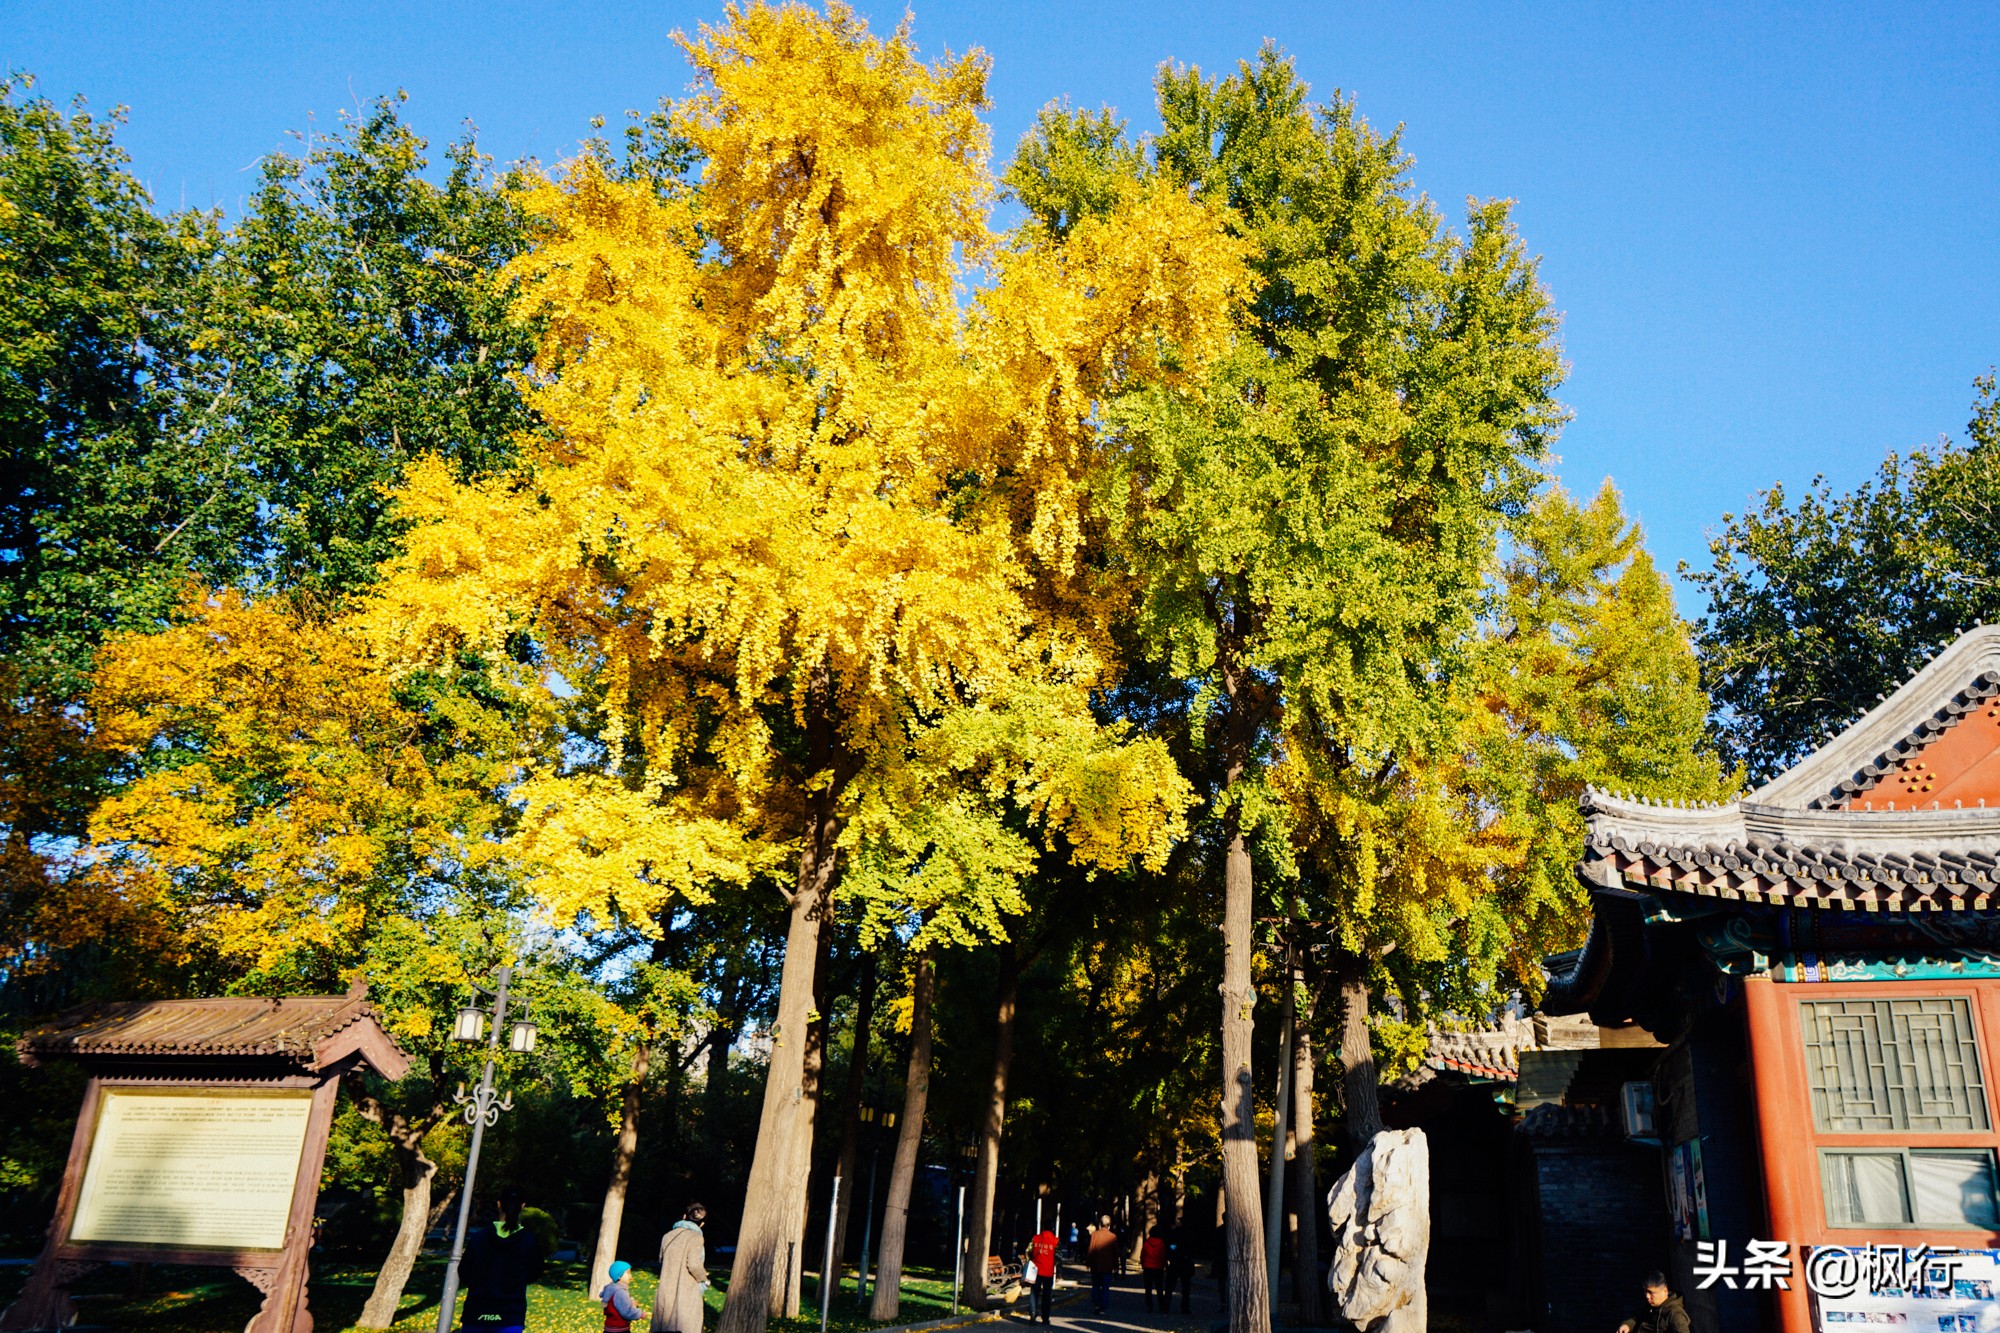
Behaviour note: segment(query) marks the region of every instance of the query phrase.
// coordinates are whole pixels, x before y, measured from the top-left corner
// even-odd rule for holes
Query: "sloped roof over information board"
[[[379,1021],[359,986],[344,996],[263,998],[243,997],[93,1004],[66,1012],[49,1024],[30,1029],[15,1043],[21,1060],[32,1067],[50,1059],[119,1060],[198,1059],[208,1061],[246,1059],[280,1060],[316,1071],[357,1055],[389,1079],[401,1078],[409,1061]]]

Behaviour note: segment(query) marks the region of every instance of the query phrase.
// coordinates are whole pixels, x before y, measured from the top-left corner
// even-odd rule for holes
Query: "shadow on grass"
[[[78,1309],[78,1326],[151,1333],[210,1333],[243,1327],[257,1311],[262,1295],[230,1270],[212,1267],[148,1266],[142,1271],[126,1266],[106,1266],[85,1276],[72,1290]],[[603,1306],[585,1291],[587,1265],[550,1263],[530,1289],[527,1327],[537,1333],[602,1333]],[[898,1318],[890,1321],[871,1321],[857,1298],[851,1276],[835,1294],[829,1309],[828,1333],[861,1333],[886,1326],[939,1318],[951,1313],[950,1275],[915,1269],[904,1277]],[[339,1260],[315,1261],[308,1303],[317,1328],[328,1333],[356,1333],[356,1323],[375,1282],[375,1268]],[[403,1294],[394,1333],[428,1333],[435,1329],[444,1271],[443,1256],[427,1256],[420,1261]],[[800,1317],[771,1319],[771,1333],[819,1333],[819,1297],[812,1275],[807,1274]],[[635,1269],[631,1280],[633,1298],[643,1307],[651,1307],[657,1274]],[[0,1269],[0,1306],[12,1300],[27,1277],[27,1267]],[[719,1272],[705,1298],[712,1330],[726,1290],[726,1275]]]

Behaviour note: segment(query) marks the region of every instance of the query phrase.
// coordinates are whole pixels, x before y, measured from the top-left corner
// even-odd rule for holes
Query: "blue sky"
[[[1774,480],[1796,486],[1822,471],[1843,488],[1865,479],[1885,453],[1963,431],[1975,376],[2000,359],[2000,5],[1102,4],[924,3],[915,10],[919,45],[990,51],[996,151],[1003,159],[1042,103],[1111,104],[1143,130],[1151,124],[1151,71],[1168,58],[1221,70],[1275,38],[1321,95],[1347,90],[1376,125],[1404,124],[1417,184],[1456,214],[1467,195],[1509,197],[1563,315],[1573,421],[1561,444],[1560,476],[1575,491],[1616,480],[1663,564],[1705,560],[1706,532]],[[131,107],[123,140],[161,205],[236,205],[251,184],[251,164],[311,119],[322,125],[374,94],[408,89],[410,120],[439,142],[469,117],[498,158],[566,156],[596,113],[611,117],[680,90],[687,75],[669,33],[718,16],[717,4],[284,4],[0,0],[0,64],[37,73],[45,93]],[[862,3],[879,28],[897,20],[900,7]]]

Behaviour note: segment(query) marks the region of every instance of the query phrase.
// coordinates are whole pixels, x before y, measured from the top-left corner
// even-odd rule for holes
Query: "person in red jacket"
[[[1154,1311],[1156,1294],[1158,1299],[1158,1308],[1163,1312],[1167,1310],[1169,1300],[1165,1277],[1167,1254],[1167,1243],[1159,1229],[1153,1228],[1142,1244],[1140,1257],[1147,1312]]]
[[[1036,1317],[1044,1324],[1050,1323],[1057,1258],[1058,1239],[1053,1231],[1045,1228],[1033,1238],[1030,1244],[1030,1253],[1036,1269],[1032,1322]]]

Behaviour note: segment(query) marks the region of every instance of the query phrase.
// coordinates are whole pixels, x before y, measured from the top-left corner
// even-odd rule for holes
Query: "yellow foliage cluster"
[[[255,601],[226,593],[195,599],[181,624],[160,633],[119,636],[100,653],[90,703],[97,741],[129,765],[129,779],[97,806],[88,831],[97,862],[87,877],[172,926],[172,937],[245,969],[323,973],[300,979],[323,984],[382,923],[407,911],[412,888],[442,869],[476,869],[502,854],[495,827],[506,811],[494,794],[513,774],[512,743],[475,710],[427,718],[398,699],[391,675],[353,626],[317,619],[280,600]],[[425,729],[451,736],[451,744],[425,744]]]
[[[682,42],[698,81],[673,118],[704,164],[699,181],[621,180],[587,157],[524,194],[545,238],[511,273],[546,331],[528,396],[551,430],[528,476],[466,484],[438,463],[414,469],[399,502],[415,528],[368,615],[373,638],[416,663],[528,631],[548,668],[541,689],[580,691],[601,714],[602,763],[544,767],[522,789],[545,899],[556,912],[649,918],[676,894],[756,873],[799,836],[802,805],[838,786],[850,853],[878,834],[876,870],[923,859],[910,840],[993,829],[998,795],[1067,831],[1078,856],[1102,865],[1161,850],[1187,798],[1163,751],[1096,733],[1086,706],[1103,648],[1083,569],[1082,489],[1103,442],[1095,421],[1105,397],[1140,378],[1187,392],[1228,341],[1244,256],[1217,216],[1179,190],[1133,186],[1113,212],[1060,238],[992,234],[983,55],[920,62],[905,30],[876,39],[846,7],[749,4]],[[957,786],[970,762],[957,734],[932,732],[966,710],[1015,715],[1021,742],[1005,779]],[[822,711],[838,729],[837,758],[802,766],[780,733]],[[1007,880],[1018,854],[993,841],[974,879]]]
[[[1740,784],[1702,740],[1707,707],[1685,626],[1611,485],[1585,504],[1552,486],[1512,526],[1513,549],[1493,567],[1484,631],[1469,649],[1467,670],[1440,710],[1439,742],[1428,750],[1412,747],[1378,768],[1333,762],[1311,744],[1290,744],[1271,774],[1296,853],[1338,886],[1338,940],[1344,951],[1367,958],[1395,955],[1399,968],[1450,970],[1453,984],[1490,985],[1503,969],[1530,997],[1540,993],[1543,955],[1573,944],[1588,926],[1588,898],[1575,890],[1575,862],[1585,834],[1581,797],[1590,783],[1679,799],[1726,800]]]

